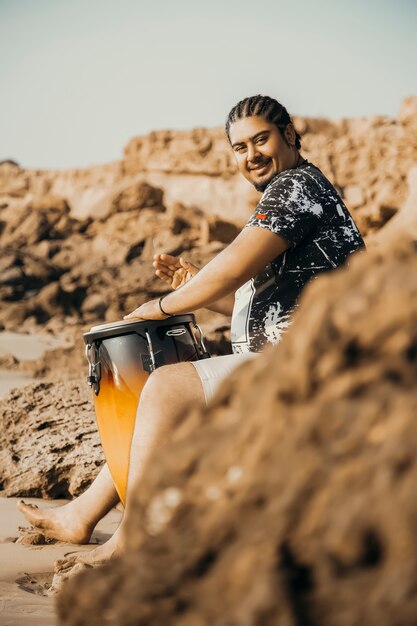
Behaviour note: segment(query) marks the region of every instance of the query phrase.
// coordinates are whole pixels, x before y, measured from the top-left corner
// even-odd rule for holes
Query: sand
[[[34,379],[24,373],[12,371],[2,370],[0,368],[0,398],[13,388],[20,387],[31,383]]]
[[[75,550],[93,549],[95,544],[105,542],[116,529],[122,514],[114,509],[98,525],[88,546],[75,546],[71,544],[60,543],[42,546],[29,546],[13,543],[19,535],[18,526],[27,525],[22,515],[16,508],[17,498],[0,498],[0,626],[51,626],[56,624],[55,605],[54,597],[46,596],[46,589],[52,581],[53,564],[55,560],[63,557],[65,553]],[[62,505],[65,501],[45,501],[29,498],[24,500],[41,506]]]
[[[57,339],[49,335],[43,334],[26,334],[7,331],[2,331],[0,334],[0,357],[10,354],[20,361],[27,360],[38,359],[48,350],[58,347],[61,343]],[[10,389],[23,386],[34,381],[29,375],[23,372],[3,369],[0,368],[0,397],[4,396]]]
[[[7,354],[12,354],[19,360],[40,358],[46,350],[59,347],[60,341],[50,335],[42,334],[26,334],[7,331],[0,332],[0,356]]]
[[[53,565],[55,560],[63,557],[65,553],[75,550],[93,549],[96,544],[105,542],[117,527],[121,516],[120,512],[112,511],[98,526],[93,536],[91,545],[81,547],[63,543],[40,546],[31,546],[14,543],[19,536],[18,526],[27,526],[25,519],[15,506],[19,498],[0,498],[0,626],[51,626],[56,624],[55,605],[55,597],[47,595],[47,589],[51,583],[53,575]],[[40,357],[47,350],[55,347],[60,343],[53,338],[45,335],[26,335],[4,331],[0,333],[0,356],[11,354],[20,360],[33,359]],[[0,397],[12,388],[22,386],[31,382],[32,378],[23,372],[0,370]],[[25,501],[40,504],[40,506],[63,505],[65,500],[45,501],[25,497]]]

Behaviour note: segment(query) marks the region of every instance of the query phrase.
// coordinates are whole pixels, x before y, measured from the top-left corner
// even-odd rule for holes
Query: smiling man
[[[222,309],[232,314],[232,345],[234,354],[259,352],[265,344],[278,342],[289,325],[303,287],[308,281],[322,272],[341,266],[350,254],[364,245],[362,238],[340,196],[320,170],[300,155],[301,140],[286,109],[275,100],[266,96],[254,96],[241,101],[230,111],[226,124],[226,132],[235,156],[239,172],[263,194],[255,211],[238,237],[217,257],[195,276],[191,282],[163,299],[163,310],[174,314],[204,306],[216,306],[215,299],[232,293],[233,305]],[[169,282],[180,269],[179,260],[171,257],[158,256],[155,265],[158,273]],[[158,315],[158,302],[150,302],[131,315]]]
[[[301,142],[285,107],[272,98],[259,95],[242,100],[231,110],[226,123],[226,131],[240,173],[263,194],[257,208],[235,240],[200,271],[185,259],[163,254],[155,256],[154,265],[156,274],[174,289],[166,297],[143,304],[126,318],[161,319],[205,307],[232,315],[232,342],[233,354],[190,363],[181,363],[160,367],[151,374],[141,394],[130,455],[126,511],[130,508],[132,489],[142,474],[151,451],[166,440],[172,422],[192,406],[202,406],[209,401],[224,378],[244,360],[255,357],[267,343],[278,343],[290,322],[304,285],[318,274],[341,266],[351,253],[363,247],[363,240],[341,198],[320,170],[300,155]],[[30,522],[51,537],[76,543],[87,543],[96,524],[119,500],[106,465],[87,491],[75,500],[60,508],[42,510],[23,503],[19,507]],[[71,558],[92,564],[109,558],[123,549],[125,516],[120,527],[107,543],[84,555]],[[58,565],[64,572],[71,566],[71,559]]]

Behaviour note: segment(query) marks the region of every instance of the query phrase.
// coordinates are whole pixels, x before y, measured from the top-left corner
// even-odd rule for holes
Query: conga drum
[[[120,498],[125,503],[130,450],[137,407],[143,387],[150,373],[159,366],[173,363],[197,360],[210,357],[204,345],[203,335],[192,314],[171,317],[161,321],[120,321],[96,326],[83,335],[86,346],[86,354],[89,364],[88,383],[94,391],[95,412],[102,444],[108,466]]]

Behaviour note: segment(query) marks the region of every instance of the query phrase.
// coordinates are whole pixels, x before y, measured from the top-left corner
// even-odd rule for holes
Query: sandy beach
[[[56,624],[54,596],[47,596],[47,589],[52,581],[54,561],[63,557],[65,553],[75,550],[93,549],[94,544],[105,542],[115,530],[122,514],[115,510],[110,512],[99,524],[93,535],[91,545],[81,547],[59,542],[53,545],[33,546],[14,543],[20,534],[18,528],[27,524],[15,506],[19,498],[0,498],[0,626],[52,626]],[[45,501],[29,498],[24,500],[41,506],[62,505],[65,501]]]
[[[40,358],[45,352],[59,346],[60,342],[52,336],[44,334],[26,334],[7,331],[2,331],[0,334],[0,358],[9,355],[20,361],[28,361]],[[15,387],[20,387],[33,382],[33,378],[28,373],[0,368],[0,397],[4,396],[6,392]]]
[[[15,506],[20,498],[0,498],[0,626],[18,626],[22,625],[47,626],[56,624],[54,604],[54,596],[47,596],[47,590],[52,581],[54,561],[63,557],[66,553],[79,547],[59,542],[51,545],[37,546],[17,544],[16,540],[20,535],[19,526],[26,526],[24,518]],[[47,350],[58,346],[59,342],[45,335],[22,334],[4,331],[0,335],[0,356],[10,354],[20,360],[37,359]],[[0,397],[11,389],[29,384],[33,379],[25,372],[0,370]],[[92,539],[91,549],[96,543],[104,541],[113,533],[118,524],[120,513],[114,510],[99,525]],[[47,501],[28,497],[25,501],[47,506],[64,504],[65,500]]]
[[[0,626],[51,626],[56,624],[54,596],[47,593],[52,581],[54,561],[61,558],[67,553],[73,550],[84,550],[90,547],[58,542],[54,544],[44,545],[26,545],[15,542],[21,535],[18,528],[27,524],[22,514],[17,510],[16,505],[20,498],[0,498]],[[58,346],[59,342],[51,336],[38,334],[23,334],[5,331],[0,333],[0,357],[8,354],[22,361],[40,358],[46,351]],[[0,398],[13,388],[24,386],[34,381],[29,374],[19,371],[0,369]],[[122,513],[114,510],[100,522],[91,540],[90,550],[98,543],[106,541],[116,529]],[[62,506],[66,500],[44,500],[33,498],[25,498],[26,502],[35,503],[41,506]]]

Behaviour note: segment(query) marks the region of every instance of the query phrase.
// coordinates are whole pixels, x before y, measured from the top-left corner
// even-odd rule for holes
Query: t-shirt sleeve
[[[285,238],[291,246],[295,246],[299,243],[319,225],[323,215],[323,207],[317,200],[317,196],[313,186],[309,185],[304,176],[297,173],[290,175],[285,175],[273,180],[264,193],[255,211],[245,226],[258,226],[269,230]]]

